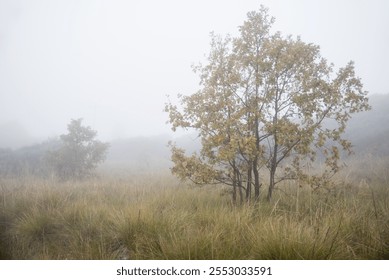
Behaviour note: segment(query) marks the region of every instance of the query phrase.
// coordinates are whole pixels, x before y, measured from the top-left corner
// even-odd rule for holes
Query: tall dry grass
[[[179,182],[169,175],[154,174],[117,179],[108,177],[81,182],[60,183],[48,180],[27,179],[0,180],[0,257],[8,259],[389,259],[389,189],[387,184],[369,184],[366,180],[353,184],[341,184],[333,190],[313,192],[308,189],[285,186],[282,192],[278,190],[271,203],[261,201],[255,205],[236,207],[231,205],[229,195],[220,187],[195,188]]]

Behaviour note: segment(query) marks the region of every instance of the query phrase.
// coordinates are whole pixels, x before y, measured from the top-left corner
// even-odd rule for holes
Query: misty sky
[[[84,118],[86,124],[97,130],[101,139],[108,140],[119,137],[144,136],[170,133],[170,128],[165,123],[168,117],[163,111],[166,95],[190,94],[198,90],[198,79],[191,69],[191,65],[202,61],[209,48],[209,32],[214,31],[221,34],[237,34],[237,27],[242,24],[248,11],[258,10],[261,4],[267,6],[271,15],[277,19],[273,30],[279,30],[284,34],[301,35],[303,41],[317,44],[321,47],[322,55],[337,67],[344,66],[350,59],[355,61],[357,75],[361,77],[367,91],[371,93],[389,93],[388,73],[389,57],[389,0],[335,0],[327,1],[301,0],[237,1],[205,0],[189,1],[167,0],[139,1],[111,0],[107,1],[53,0],[0,0],[0,140],[0,145],[16,146],[32,139],[43,140],[66,132],[66,126],[72,118]],[[22,140],[13,140],[13,134],[21,136]]]

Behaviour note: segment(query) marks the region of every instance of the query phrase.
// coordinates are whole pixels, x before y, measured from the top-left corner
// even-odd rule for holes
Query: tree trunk
[[[256,157],[253,162],[254,181],[254,195],[255,201],[257,201],[259,200],[260,192],[260,185],[261,187],[259,180],[259,174],[257,166],[258,166],[258,161],[257,157]]]
[[[273,154],[271,158],[270,176],[268,193],[267,198],[268,201],[272,200],[271,199],[275,184],[275,175],[277,167],[278,143],[278,134],[277,136],[278,130],[278,126],[277,128],[278,122],[278,115],[279,111],[278,102],[280,97],[278,93],[278,91],[276,91],[275,102],[275,109],[274,107],[275,113],[273,119],[273,127],[274,141]]]
[[[275,134],[274,137],[274,143],[275,143],[272,157],[270,170],[270,174],[269,187],[268,191],[267,200],[270,201],[272,197],[273,189],[274,191],[275,181],[275,175],[277,167],[277,157],[278,149],[277,138],[277,134]]]
[[[251,199],[252,185],[252,164],[250,161],[247,173],[247,177],[246,194],[246,202],[249,203]]]
[[[255,195],[254,193],[255,198],[255,202],[259,200],[260,192],[260,186],[261,186],[259,177],[258,166],[258,155],[255,155],[253,162],[253,166],[254,178],[254,187]],[[255,124],[256,150],[259,151],[260,144],[259,133],[259,120],[257,116],[255,119]],[[258,87],[256,90],[258,96]]]
[[[243,195],[243,188],[241,184],[240,182],[238,186],[239,186],[240,205],[243,205],[244,200]]]
[[[236,205],[237,199],[237,187],[235,179],[233,182],[233,186],[232,199],[233,205]]]
[[[273,190],[275,185],[275,176],[276,166],[272,166],[274,165],[272,164],[270,172],[270,181],[268,191],[267,200],[270,201],[272,197]]]
[[[233,171],[232,169],[233,175],[232,181],[233,185],[233,190],[232,197],[233,205],[236,205],[237,203],[237,192],[238,182],[238,178],[235,163],[234,161],[232,165]]]

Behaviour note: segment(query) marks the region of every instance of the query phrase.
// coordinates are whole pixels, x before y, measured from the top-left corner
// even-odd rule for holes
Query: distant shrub
[[[109,144],[96,140],[97,132],[93,130],[88,126],[82,126],[82,119],[78,119],[76,120],[72,120],[68,125],[68,134],[64,134],[60,136],[61,144],[57,149],[50,151],[47,155],[47,160],[51,165],[55,173],[59,178],[64,180],[75,179],[81,179],[89,176],[95,170],[99,163],[103,162],[105,160],[106,154]]]

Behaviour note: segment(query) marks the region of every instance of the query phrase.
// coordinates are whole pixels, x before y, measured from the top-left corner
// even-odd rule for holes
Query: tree
[[[267,197],[270,201],[275,186],[285,180],[298,180],[317,187],[329,182],[330,177],[339,170],[339,150],[351,151],[351,143],[341,137],[348,121],[353,113],[369,109],[368,100],[360,79],[355,76],[353,61],[334,73],[334,66],[321,57],[319,46],[302,42],[300,38],[284,37],[278,32],[272,34],[270,30],[275,18],[268,16],[268,10],[262,6],[258,12],[248,12],[246,21],[239,29],[239,36],[234,38],[211,35],[211,49],[206,65],[197,66],[194,70],[200,74],[200,91],[189,96],[180,96],[181,109],[170,103],[166,104],[165,111],[169,113],[169,120],[173,130],[180,128],[197,130],[202,143],[202,148],[199,154],[186,155],[184,150],[171,143],[173,167],[172,172],[183,179],[189,179],[198,184],[221,183],[232,186],[232,198],[234,203],[246,201],[250,201],[253,187],[255,200],[259,199],[263,179],[260,174],[268,174],[268,188]],[[306,170],[315,161],[318,153],[325,159],[325,171],[314,175]]]
[[[63,180],[76,179],[82,179],[92,174],[92,171],[96,168],[98,164],[104,161],[109,144],[96,140],[97,132],[93,130],[88,126],[82,126],[82,119],[75,120],[72,120],[68,125],[68,134],[64,134],[60,136],[61,146],[57,149],[48,153],[48,160],[53,167],[54,171],[59,178]]]

